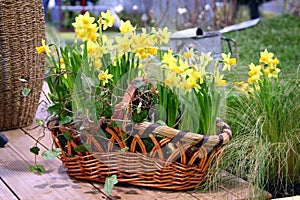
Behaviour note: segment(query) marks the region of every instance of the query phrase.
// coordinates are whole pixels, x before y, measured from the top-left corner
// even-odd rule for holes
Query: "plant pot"
[[[12,0],[0,0],[0,55],[1,59],[0,64],[0,130],[5,130],[25,127],[31,124],[33,120],[39,101],[42,87],[45,64],[45,57],[36,53],[35,47],[40,45],[41,39],[45,37],[45,24],[42,4],[41,0],[26,1]]]

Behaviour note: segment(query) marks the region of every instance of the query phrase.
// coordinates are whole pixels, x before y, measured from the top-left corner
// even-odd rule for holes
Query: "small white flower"
[[[179,8],[178,7],[177,12],[181,15],[187,12],[187,9],[185,8]]]
[[[139,9],[138,8],[138,6],[137,5],[133,5],[132,9],[135,10]]]
[[[205,13],[202,11],[201,11],[198,17],[200,19],[202,19],[203,18]]]
[[[149,19],[146,13],[143,13],[142,17],[141,15],[141,20],[145,22],[146,21]]]
[[[114,10],[118,13],[119,13],[124,9],[122,5],[121,4],[117,5],[115,8],[114,6]]]
[[[209,11],[211,8],[212,7],[208,4],[207,3],[204,7],[206,11]]]

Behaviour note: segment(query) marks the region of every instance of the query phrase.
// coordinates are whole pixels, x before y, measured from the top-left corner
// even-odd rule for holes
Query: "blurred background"
[[[170,30],[180,30],[195,27],[199,27],[206,31],[218,30],[226,26],[248,20],[257,18],[262,16],[267,17],[289,13],[293,15],[299,15],[300,4],[299,0],[211,0],[125,0],[43,0],[46,20],[49,24],[57,28],[61,31],[73,30],[71,24],[79,13],[83,13],[87,10],[98,18],[100,13],[108,9],[116,16],[116,27],[120,26],[120,20],[125,20],[130,19],[133,24],[142,27],[154,26],[159,27],[168,26]]]

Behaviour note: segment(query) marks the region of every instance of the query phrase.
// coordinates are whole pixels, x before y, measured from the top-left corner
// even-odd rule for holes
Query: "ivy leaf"
[[[123,153],[129,150],[129,147],[127,146],[121,149],[122,154]]]
[[[60,110],[61,110],[62,106],[59,102],[58,104],[54,104],[53,106],[53,104],[49,104],[47,110],[49,114],[54,116],[59,114]]]
[[[59,119],[59,123],[63,125],[64,124],[70,123],[72,120],[73,119],[69,116],[66,116],[60,120]]]
[[[30,88],[27,88],[23,86],[21,86],[22,95],[26,97],[27,96],[30,94],[31,90]]]
[[[30,165],[29,167],[29,171],[32,172],[36,173],[36,174],[40,175],[46,172],[46,171],[43,165],[35,165],[37,166]]]
[[[40,126],[43,126],[44,124],[45,123],[41,120],[40,119],[36,119],[36,123]]]
[[[91,145],[87,144],[81,144],[83,145],[76,146],[74,149],[74,151],[83,153],[88,152],[89,152],[90,149],[91,151]]]
[[[40,150],[39,148],[35,146],[35,147],[30,148],[30,152],[35,153],[33,154],[38,155]]]
[[[114,186],[114,185],[118,183],[117,178],[117,176],[116,175],[112,175],[112,176],[106,178],[104,186],[104,192],[108,195],[110,195]]]
[[[67,141],[71,141],[72,139],[72,137],[70,133],[68,132],[64,132],[63,135],[65,137]]]
[[[46,160],[54,159],[55,158],[59,156],[62,152],[60,148],[54,148],[56,149],[48,150],[44,151],[42,154],[43,158]]]

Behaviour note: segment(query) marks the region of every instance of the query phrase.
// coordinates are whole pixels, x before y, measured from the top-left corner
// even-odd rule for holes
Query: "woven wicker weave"
[[[28,126],[31,124],[38,104],[42,87],[42,81],[44,69],[44,55],[36,55],[35,47],[41,45],[41,39],[45,37],[45,26],[42,2],[41,0],[19,1],[21,0],[0,0],[0,85],[0,130],[5,130]],[[21,89],[22,86],[31,90],[30,94],[26,97],[22,96]],[[26,83],[19,80],[21,78],[29,81]]]
[[[121,118],[125,118],[123,112],[123,106],[128,104],[132,99],[136,88],[130,84],[121,102],[115,106],[115,111],[112,120],[101,119],[98,124],[92,124],[87,122],[80,125],[83,129],[79,135],[73,126],[63,126],[53,121],[48,124],[55,146],[61,148],[62,152],[60,158],[70,176],[80,179],[104,182],[107,177],[113,174],[117,174],[118,182],[124,182],[135,185],[162,189],[183,190],[196,188],[203,183],[209,170],[217,166],[222,154],[223,147],[228,143],[231,137],[231,132],[230,127],[219,119],[217,120],[218,134],[210,136],[206,136],[185,131],[176,130],[170,127],[148,122],[143,122],[138,124],[126,123],[122,123],[122,128],[112,126],[111,122],[115,122]],[[89,152],[81,152],[75,151],[76,147],[82,144],[81,141],[85,141],[85,144],[90,148]],[[63,134],[69,132],[72,136],[72,140],[67,141]],[[128,151],[123,151],[125,147],[129,147]]]

